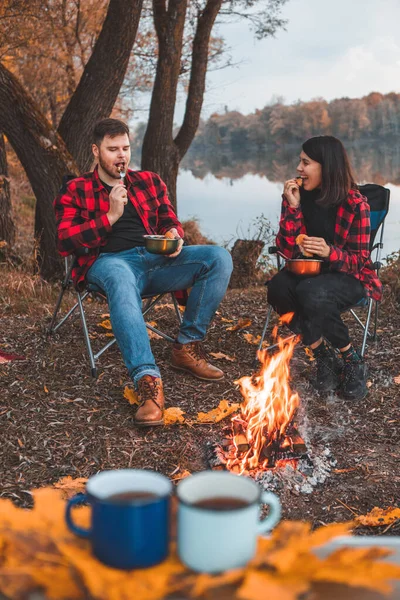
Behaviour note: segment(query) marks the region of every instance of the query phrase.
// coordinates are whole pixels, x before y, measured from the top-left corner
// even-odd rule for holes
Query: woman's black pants
[[[352,276],[337,272],[331,272],[313,277],[297,276],[283,269],[268,282],[268,301],[277,313],[281,315],[291,312],[296,313],[289,327],[294,331],[302,333],[304,345],[311,345],[322,337],[326,339],[336,348],[343,348],[350,343],[348,329],[341,319],[341,312],[358,303],[365,295],[365,291],[361,282]]]

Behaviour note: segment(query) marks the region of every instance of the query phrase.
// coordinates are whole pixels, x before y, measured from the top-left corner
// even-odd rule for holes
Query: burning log
[[[232,423],[233,435],[233,441],[234,445],[239,453],[243,453],[248,451],[250,447],[242,425],[239,420],[233,420]]]

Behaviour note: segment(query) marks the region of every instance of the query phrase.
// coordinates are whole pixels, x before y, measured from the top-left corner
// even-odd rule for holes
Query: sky
[[[360,97],[372,91],[387,93],[392,91],[400,92],[400,0],[288,0],[282,11],[282,16],[289,20],[285,31],[279,30],[274,38],[257,41],[245,21],[218,26],[214,32],[224,37],[235,67],[208,73],[202,116],[206,118],[214,112],[224,112],[225,107],[247,114],[264,107],[274,97],[281,96],[289,104],[298,100],[306,101],[318,97],[329,100],[343,96]],[[178,125],[182,118],[185,99],[182,93],[176,108],[175,119]],[[144,98],[141,106],[147,107]],[[144,121],[143,113],[138,117]]]

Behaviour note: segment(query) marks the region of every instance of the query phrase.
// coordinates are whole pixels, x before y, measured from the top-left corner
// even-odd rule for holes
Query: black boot
[[[348,351],[342,354],[344,363],[342,375],[341,394],[345,399],[361,400],[368,394],[367,381],[367,368],[365,363],[359,356],[352,346]]]
[[[318,391],[323,392],[334,391],[340,386],[342,365],[335,351],[324,342],[312,351],[316,360],[316,376],[314,381],[312,382],[314,386]]]

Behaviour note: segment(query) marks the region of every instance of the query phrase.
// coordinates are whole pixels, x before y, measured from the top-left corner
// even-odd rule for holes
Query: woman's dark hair
[[[112,138],[118,135],[122,135],[127,134],[129,138],[129,128],[123,121],[116,119],[111,118],[107,118],[97,122],[93,130],[93,143],[99,146],[106,135],[110,136]]]
[[[318,204],[324,206],[337,206],[346,198],[350,189],[357,189],[349,159],[345,149],[341,141],[333,136],[317,136],[309,139],[303,143],[302,148],[309,158],[321,164],[322,170],[322,176],[321,195],[318,200]]]

